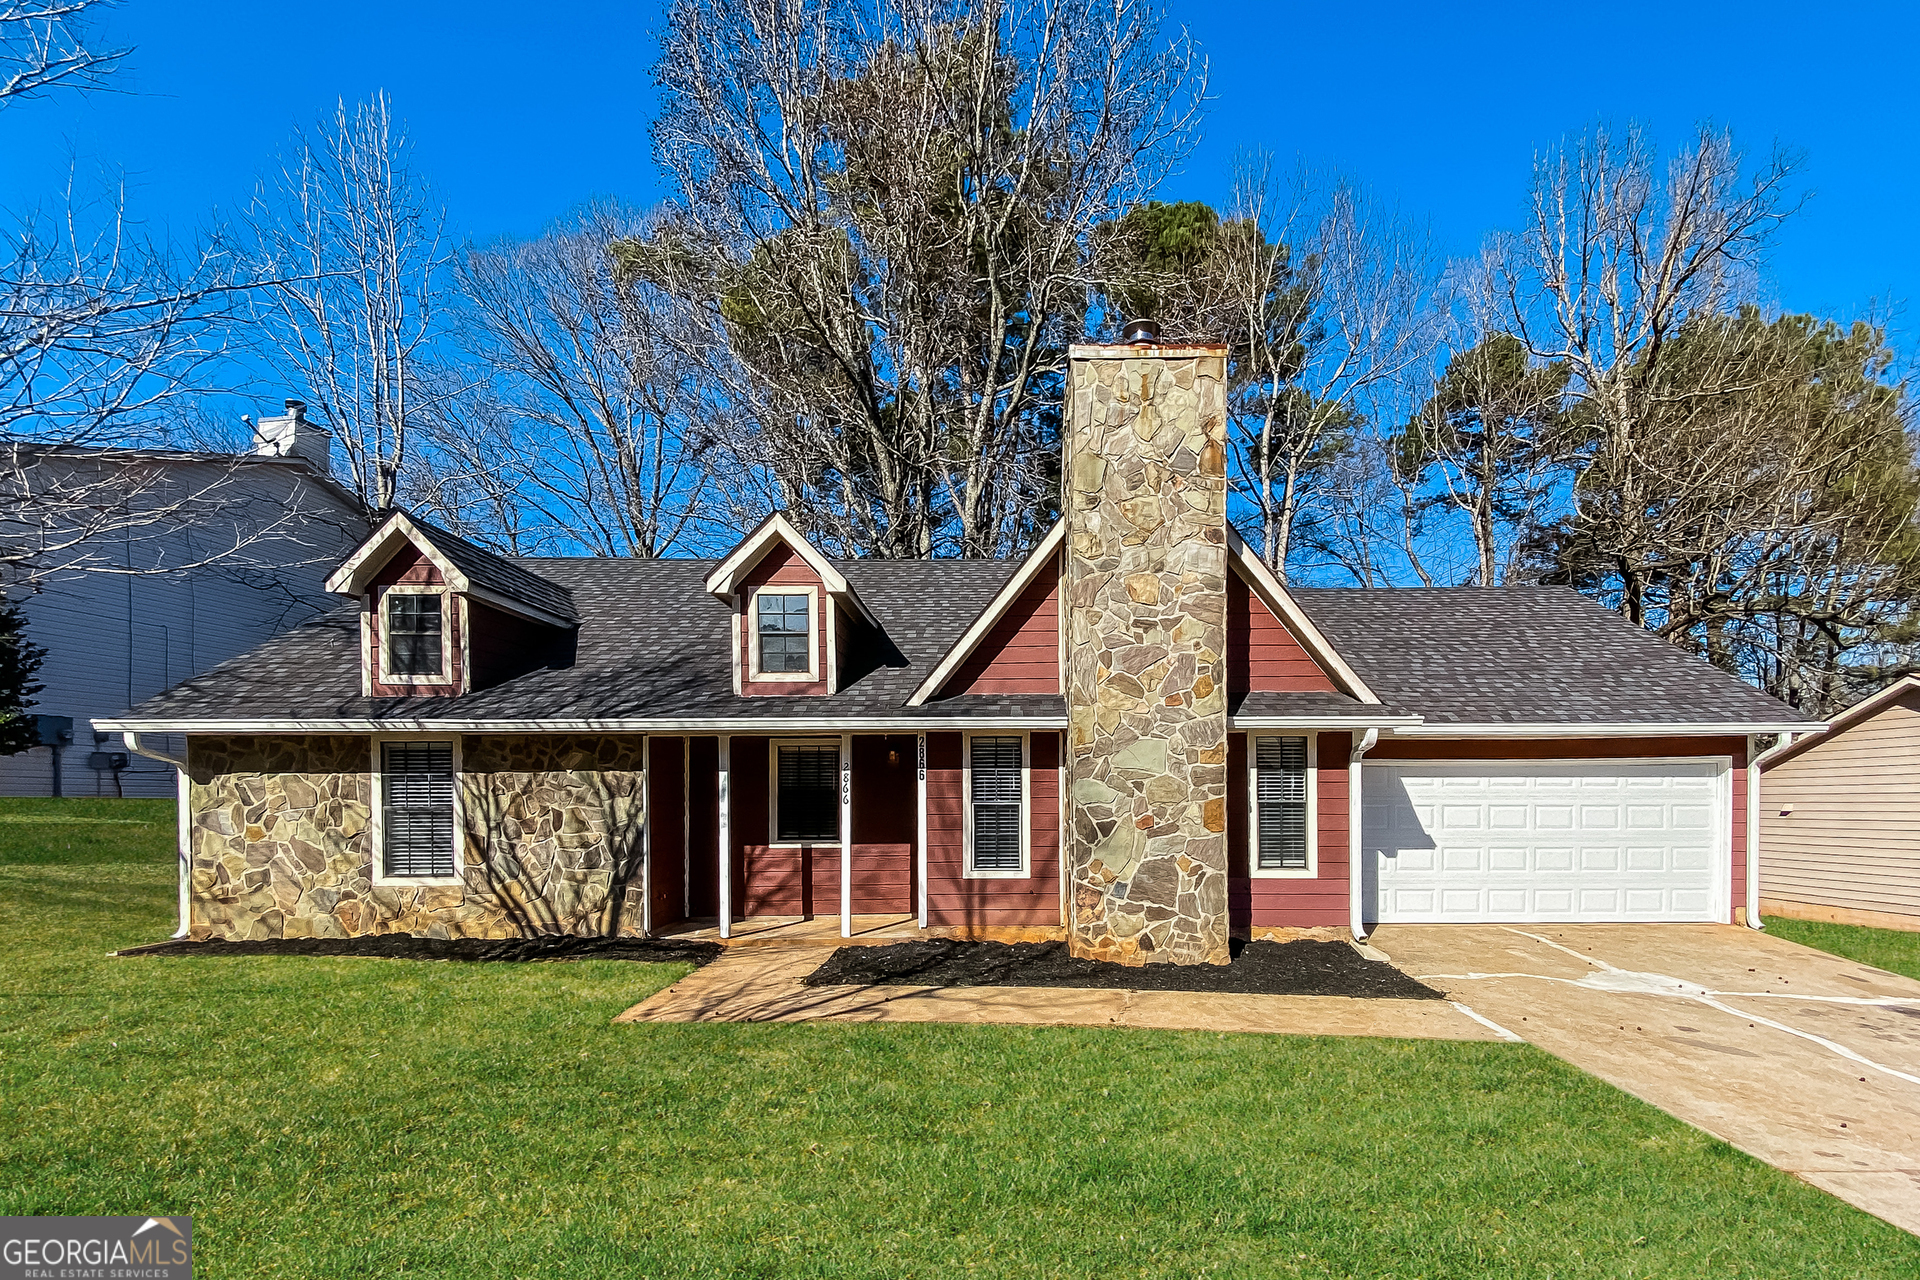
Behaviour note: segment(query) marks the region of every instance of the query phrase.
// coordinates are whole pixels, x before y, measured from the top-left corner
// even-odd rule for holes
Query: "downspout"
[[[190,787],[186,759],[156,748],[143,746],[140,733],[122,732],[123,741],[130,752],[173,765],[176,770],[176,839],[178,928],[172,937],[176,939],[187,937],[190,931],[191,848],[190,844],[191,816],[189,811]]]
[[[927,870],[928,866],[927,843],[928,810],[927,795],[927,754],[926,733],[917,734],[917,888],[917,907],[918,927],[924,931],[928,925]]]
[[[1746,801],[1746,919],[1747,927],[1758,930],[1764,927],[1760,914],[1760,795],[1762,771],[1757,756],[1757,735],[1748,735],[1746,751],[1747,762]]]
[[[1363,863],[1363,772],[1362,759],[1378,742],[1379,728],[1368,729],[1355,740],[1350,756],[1348,780],[1350,929],[1356,943],[1368,936],[1363,915],[1364,868]]]

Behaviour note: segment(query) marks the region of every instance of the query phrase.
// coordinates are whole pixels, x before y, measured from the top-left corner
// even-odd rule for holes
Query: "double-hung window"
[[[968,738],[968,874],[1018,876],[1026,874],[1024,738],[1016,735],[1002,736],[975,735]]]
[[[456,873],[456,834],[454,804],[455,771],[453,743],[408,741],[381,743],[381,867],[383,878],[451,879]]]
[[[757,672],[762,675],[806,674],[812,671],[812,594],[808,592],[761,591],[755,594]]]
[[[1308,742],[1305,737],[1257,736],[1253,739],[1254,751],[1255,834],[1253,864],[1255,872],[1306,872],[1311,866],[1309,834],[1309,771]]]
[[[840,836],[840,811],[838,777],[840,752],[838,744],[776,744],[774,838],[777,844],[838,843]]]
[[[385,674],[390,676],[437,677],[443,674],[443,593],[430,593],[388,591],[384,597]]]

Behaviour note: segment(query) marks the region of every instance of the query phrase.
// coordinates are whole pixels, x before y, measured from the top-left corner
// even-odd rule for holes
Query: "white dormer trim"
[[[921,706],[938,691],[986,637],[993,627],[1051,560],[1063,542],[1066,525],[1064,520],[1058,521],[1015,571],[1013,575],[907,701],[907,706]]]
[[[1226,529],[1228,552],[1249,587],[1287,628],[1310,657],[1342,687],[1342,691],[1366,704],[1381,705],[1382,701],[1364,682],[1293,600],[1275,574],[1229,523]]]
[[[705,590],[721,599],[732,600],[739,592],[743,581],[776,542],[784,544],[802,559],[819,578],[831,600],[857,613],[870,624],[879,629],[880,623],[859,598],[845,578],[820,551],[807,541],[782,513],[777,511],[771,514],[713,569],[704,581]]]
[[[392,557],[402,543],[409,543],[439,571],[448,589],[464,593],[472,590],[468,578],[439,552],[404,512],[396,512],[359,546],[325,581],[325,589],[336,594],[359,597],[367,592],[373,579]]]
[[[364,596],[371,588],[371,582],[403,544],[410,544],[438,570],[447,589],[499,610],[544,625],[570,631],[577,623],[476,585],[432,544],[428,536],[403,512],[395,512],[325,579],[324,587],[331,593],[354,597]]]

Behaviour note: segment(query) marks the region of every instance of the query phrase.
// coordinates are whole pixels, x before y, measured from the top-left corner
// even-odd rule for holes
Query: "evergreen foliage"
[[[26,620],[24,612],[17,602],[8,601],[0,610],[0,754],[14,755],[39,744],[34,719],[26,713],[43,687],[35,678],[46,656],[46,649],[29,641],[25,634]]]

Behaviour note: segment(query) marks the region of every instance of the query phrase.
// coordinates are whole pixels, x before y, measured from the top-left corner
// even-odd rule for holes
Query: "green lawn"
[[[1911,978],[1920,979],[1920,932],[1903,931],[1763,916],[1765,931],[1782,938]]]
[[[106,958],[106,950],[167,935],[174,892],[164,805],[0,806],[0,820],[51,812],[96,823],[0,823],[0,1214],[192,1213],[202,1276],[840,1276],[1888,1277],[1920,1274],[1920,1242],[1524,1046],[1060,1029],[880,1025],[612,1026],[609,1019],[683,970],[612,962],[485,966],[374,960]],[[47,858],[74,825],[97,863]]]

